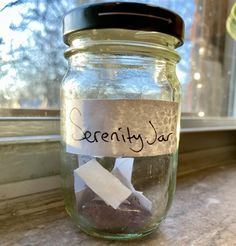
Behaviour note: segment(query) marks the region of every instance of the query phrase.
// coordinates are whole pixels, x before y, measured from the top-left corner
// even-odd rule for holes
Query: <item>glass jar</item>
[[[183,43],[183,21],[177,14],[164,9],[144,4],[130,3],[119,3],[115,2],[84,6],[76,9],[67,14],[64,19],[64,41],[69,47],[65,52],[65,56],[68,60],[69,67],[61,86],[62,163],[61,174],[64,193],[66,210],[80,229],[91,235],[111,239],[131,239],[145,236],[156,229],[165,216],[170,206],[175,188],[177,159],[180,123],[180,86],[176,74],[176,64],[179,60],[179,55],[174,49]]]

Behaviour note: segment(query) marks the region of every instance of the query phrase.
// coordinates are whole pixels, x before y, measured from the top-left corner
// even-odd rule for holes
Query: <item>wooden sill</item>
[[[236,215],[236,198],[235,191],[236,181],[235,177],[236,173],[236,159],[223,165],[219,165],[215,164],[214,167],[179,177],[177,183],[177,188],[174,201],[165,221],[161,225],[158,231],[157,231],[150,236],[133,242],[126,242],[125,245],[161,245],[165,246],[174,245],[178,246],[201,245],[212,245],[216,246],[227,245],[233,245],[236,241],[235,227]],[[18,216],[6,219],[1,221],[0,236],[1,245],[32,245],[36,242],[40,245],[91,245],[102,246],[111,245],[111,242],[96,239],[89,237],[80,231],[73,223],[66,214],[64,210],[60,191],[56,190],[40,194],[35,194],[18,201],[18,209],[14,211]],[[113,242],[112,245],[117,246],[124,245],[119,242]]]

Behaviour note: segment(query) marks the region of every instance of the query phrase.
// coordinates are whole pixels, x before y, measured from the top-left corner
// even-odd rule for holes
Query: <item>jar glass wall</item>
[[[64,41],[69,47],[65,53],[69,66],[67,73],[62,81],[61,90],[62,169],[61,173],[64,192],[66,209],[79,228],[91,235],[111,239],[131,239],[145,236],[156,229],[165,216],[170,206],[175,189],[175,185],[180,123],[180,86],[176,74],[176,64],[179,60],[179,55],[174,49],[182,44],[183,21],[180,17],[170,11],[143,4],[131,3],[105,3],[81,8],[70,12],[64,19]]]
[[[168,35],[152,34],[155,44],[145,41],[145,47],[142,42],[113,39],[98,40],[90,38],[91,32],[87,31],[78,34],[75,44],[68,52],[70,68],[63,81],[61,89],[62,119],[62,137],[65,133],[65,114],[66,108],[62,108],[66,99],[104,99],[108,101],[116,99],[143,100],[159,100],[179,103],[180,97],[180,88],[175,72],[175,68],[178,56],[171,47],[171,43],[175,40],[171,37],[169,47],[162,44],[168,42]],[[177,158],[177,150],[173,153],[162,155],[143,157],[130,157],[124,158],[132,163],[132,171],[131,182],[135,190],[143,193],[143,200],[148,199],[152,205],[151,210],[143,208],[132,196],[127,204],[123,204],[119,209],[114,209],[103,201],[94,199],[91,203],[88,198],[91,194],[85,192],[80,201],[76,201],[74,186],[74,170],[78,168],[80,164],[95,158],[100,165],[110,172],[113,170],[117,159],[123,156],[109,157],[99,157],[66,153],[64,141],[62,147],[62,175],[66,209],[80,228],[90,234],[110,238],[129,238],[143,236],[155,229],[164,217],[171,203],[175,186]],[[121,30],[110,30],[109,33],[116,37],[115,32],[120,34]],[[179,109],[178,105],[178,117],[177,124],[179,124]],[[179,134],[179,125],[177,129],[177,137]]]

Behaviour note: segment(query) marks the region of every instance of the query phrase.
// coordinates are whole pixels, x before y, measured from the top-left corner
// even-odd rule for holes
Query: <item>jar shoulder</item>
[[[64,95],[68,97],[96,99],[96,98],[103,99],[117,99],[121,98],[130,99],[152,99],[172,101],[175,97],[177,102],[180,94],[180,86],[176,74],[166,68],[158,69],[155,67],[131,66],[133,67],[121,66],[106,66],[104,65],[96,67],[92,66],[76,67],[71,67],[68,71],[62,82],[61,90]]]

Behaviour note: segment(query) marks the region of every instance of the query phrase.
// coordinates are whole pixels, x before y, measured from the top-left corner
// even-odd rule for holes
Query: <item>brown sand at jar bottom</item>
[[[110,232],[120,233],[129,232],[134,232],[148,225],[151,219],[152,215],[149,211],[142,207],[137,201],[132,194],[128,201],[124,202],[116,209],[115,209],[108,205],[103,201],[99,199],[94,199],[84,202],[80,201],[78,205],[78,211],[79,215],[83,217],[89,224],[90,226],[99,230],[106,230]]]

